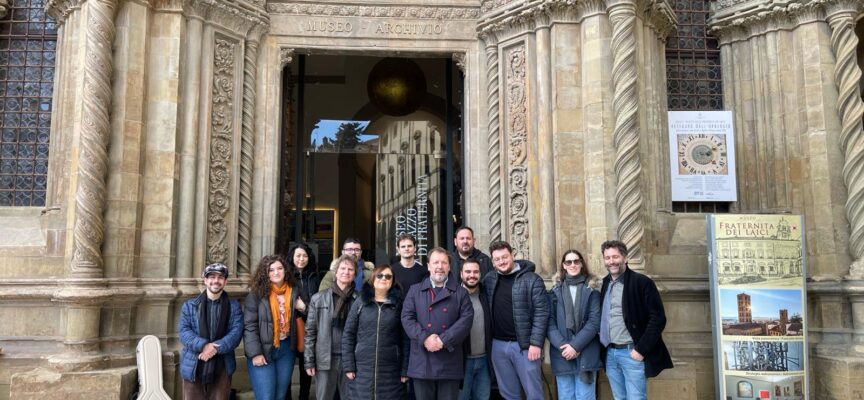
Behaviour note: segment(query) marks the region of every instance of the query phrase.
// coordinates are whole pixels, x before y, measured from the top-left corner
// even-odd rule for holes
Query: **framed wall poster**
[[[669,111],[668,116],[672,201],[737,201],[737,181],[735,171],[735,153],[732,111]]]
[[[707,227],[709,256],[712,320],[715,354],[717,399],[772,398],[795,400],[808,398],[808,373],[806,273],[806,259],[803,218],[795,215],[744,215],[723,214],[708,216]]]

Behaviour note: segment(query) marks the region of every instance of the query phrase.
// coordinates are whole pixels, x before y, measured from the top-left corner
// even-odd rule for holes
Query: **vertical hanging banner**
[[[670,164],[672,201],[737,201],[737,186],[735,170],[735,153],[732,111],[669,111],[668,118],[670,149]]]
[[[806,265],[802,217],[789,215],[741,215],[722,214],[708,216],[709,259],[710,267],[712,319],[716,368],[717,399],[772,399],[795,400],[808,398],[808,371],[806,312]]]

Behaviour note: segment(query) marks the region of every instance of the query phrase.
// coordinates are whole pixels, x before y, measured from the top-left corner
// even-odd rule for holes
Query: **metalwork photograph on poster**
[[[715,349],[717,399],[808,399],[808,373],[806,273],[806,254],[803,233],[803,217],[790,215],[708,215],[707,227],[711,289],[712,320]]]

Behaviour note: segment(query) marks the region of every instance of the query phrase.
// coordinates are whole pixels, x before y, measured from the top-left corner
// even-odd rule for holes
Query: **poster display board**
[[[731,111],[669,111],[668,116],[672,201],[737,201],[737,188],[735,168],[735,150],[733,128],[733,117]]]
[[[711,288],[712,321],[715,353],[717,398],[730,400],[760,399],[800,400],[808,398],[808,372],[806,310],[806,264],[802,217],[789,215],[743,215],[720,214],[708,216],[708,240]]]

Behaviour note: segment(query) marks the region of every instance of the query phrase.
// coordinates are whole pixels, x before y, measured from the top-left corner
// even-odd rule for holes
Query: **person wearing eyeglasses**
[[[400,320],[402,303],[401,291],[395,283],[393,271],[389,265],[381,265],[374,269],[371,279],[364,283],[359,296],[352,305],[346,321],[342,339],[342,369],[347,379],[347,395],[341,398],[355,400],[393,400],[401,398],[403,389],[401,384],[407,381],[407,339],[404,334]]]
[[[571,249],[564,252],[557,277],[558,281],[550,292],[551,314],[548,329],[548,338],[550,342],[550,360],[552,371],[555,376],[558,390],[558,397],[562,399],[595,400],[597,370],[601,369],[600,352],[601,348],[598,336],[600,321],[600,298],[599,293],[600,281],[591,275],[586,260],[579,251]]]
[[[375,267],[373,263],[362,260],[362,246],[357,238],[349,237],[344,240],[341,254],[352,257],[356,263],[358,273],[354,280],[355,290],[359,291],[362,287],[363,283],[371,278],[372,272]],[[319,292],[331,287],[335,280],[335,275],[338,264],[338,258],[330,264],[330,269],[321,280],[319,287]],[[359,271],[363,271],[362,275]]]
[[[483,281],[492,314],[493,338],[491,350],[491,360],[501,396],[507,400],[519,400],[523,391],[527,400],[544,400],[541,375],[542,351],[546,339],[549,316],[549,302],[544,280],[534,272],[535,266],[532,262],[525,260],[514,260],[513,250],[509,243],[497,240],[490,245],[490,251],[496,272],[485,275]]]
[[[463,342],[470,332],[473,320],[473,308],[466,289],[459,285],[457,279],[450,279],[450,254],[444,248],[436,247],[430,251],[428,265],[429,278],[411,286],[406,295],[401,317],[403,326],[410,341],[408,376],[413,380],[416,400],[452,400],[458,397],[460,384],[464,374]]]

